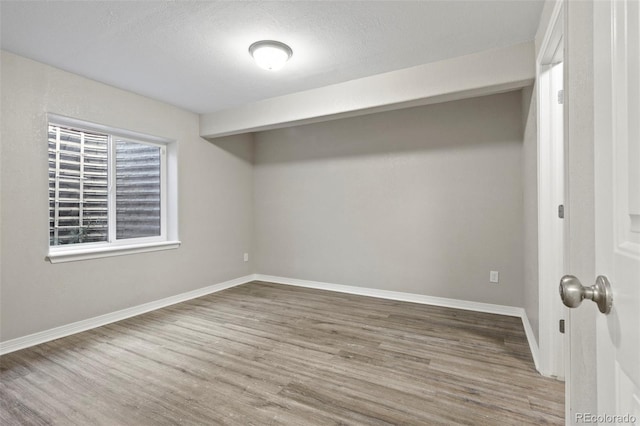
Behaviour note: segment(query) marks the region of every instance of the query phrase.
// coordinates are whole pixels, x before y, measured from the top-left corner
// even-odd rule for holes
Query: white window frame
[[[65,245],[49,246],[48,253],[46,259],[52,263],[75,261],[130,254],[178,248],[181,243],[178,238],[177,231],[177,142],[173,140],[117,128],[53,114],[47,114],[47,126],[54,125],[101,133],[108,135],[108,156],[109,160],[107,169],[108,181],[108,237],[106,242],[80,243]],[[160,186],[161,211],[160,216],[160,236],[155,236],[123,239],[117,240],[116,235],[116,198],[115,194],[116,170],[116,139],[136,143],[148,145],[160,148],[161,157]]]

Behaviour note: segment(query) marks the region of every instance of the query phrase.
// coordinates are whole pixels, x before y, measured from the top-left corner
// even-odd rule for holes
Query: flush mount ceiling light
[[[249,52],[256,62],[258,66],[264,69],[274,71],[281,69],[292,55],[293,53],[291,48],[285,44],[277,41],[269,40],[261,40],[250,45]]]

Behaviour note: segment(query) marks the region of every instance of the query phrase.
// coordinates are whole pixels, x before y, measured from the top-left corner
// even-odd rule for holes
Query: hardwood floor
[[[0,425],[78,424],[129,425],[207,424],[258,425],[410,424],[415,425],[446,424],[496,425],[515,424],[564,424],[564,384],[538,375],[534,368],[520,319],[516,318],[265,283],[254,282],[0,357]]]

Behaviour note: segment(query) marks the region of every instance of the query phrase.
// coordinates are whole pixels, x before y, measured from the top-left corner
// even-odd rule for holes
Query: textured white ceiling
[[[1,1],[0,6],[2,48],[9,51],[118,87],[170,103],[198,113],[207,113],[264,99],[489,49],[502,47],[533,39],[544,0],[450,1],[373,1],[205,2],[125,1],[121,2]],[[284,69],[276,73],[265,71],[255,66],[247,51],[249,44],[260,39],[282,40],[293,48],[293,57]]]

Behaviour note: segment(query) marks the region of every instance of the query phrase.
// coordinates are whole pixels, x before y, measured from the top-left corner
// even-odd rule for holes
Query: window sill
[[[58,263],[77,261],[139,253],[176,249],[181,245],[181,241],[163,241],[163,242],[129,245],[79,249],[67,249],[51,251],[45,259],[53,264]]]

